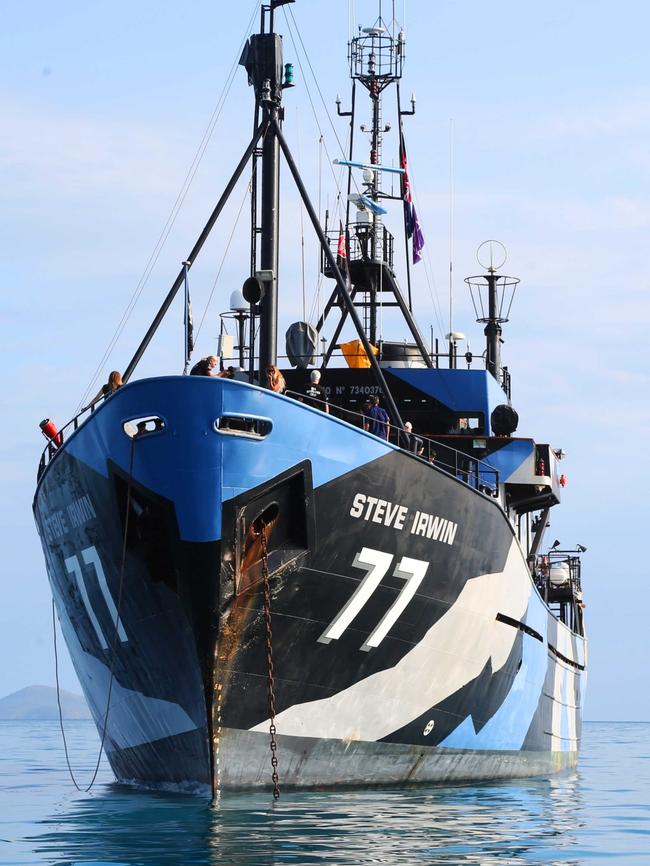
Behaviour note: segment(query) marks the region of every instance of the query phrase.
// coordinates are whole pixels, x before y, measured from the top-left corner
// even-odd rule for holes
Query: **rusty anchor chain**
[[[280,796],[278,769],[275,715],[276,715],[274,681],[273,645],[271,605],[270,580],[268,561],[268,551],[267,524],[262,521],[258,532],[260,539],[262,554],[262,570],[267,659],[268,701],[270,724],[270,744],[273,788],[273,796],[276,801]]]

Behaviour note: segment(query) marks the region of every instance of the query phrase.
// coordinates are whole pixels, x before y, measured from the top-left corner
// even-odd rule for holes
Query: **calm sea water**
[[[97,784],[90,794],[79,794],[70,785],[56,722],[0,722],[0,863],[90,866],[193,864],[417,864],[578,864],[593,863],[650,864],[650,723],[586,723],[579,771],[553,779],[456,787],[348,792],[284,793],[276,805],[267,794],[224,795],[219,808],[211,810],[204,800],[186,795],[136,792],[114,784],[108,765],[102,764]],[[72,761],[83,777],[88,779],[99,745],[92,722],[67,723]]]

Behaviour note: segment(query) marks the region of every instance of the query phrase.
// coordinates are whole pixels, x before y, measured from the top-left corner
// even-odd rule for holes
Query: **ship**
[[[349,147],[337,162],[348,178],[344,223],[317,214],[284,134],[283,96],[295,84],[293,66],[285,61],[275,18],[292,0],[262,3],[260,30],[248,38],[241,60],[254,95],[254,135],[117,387],[106,392],[61,429],[47,420],[33,509],[60,628],[116,779],[141,786],[175,785],[215,792],[232,789],[371,785],[430,784],[543,775],[575,766],[578,759],[587,661],[579,546],[571,551],[545,541],[551,510],[561,502],[563,450],[517,435],[518,416],[511,399],[511,375],[501,358],[502,333],[519,279],[502,274],[503,250],[492,240],[481,248],[482,273],[466,279],[486,341],[482,354],[462,353],[458,331],[427,346],[413,314],[411,274],[423,241],[410,185],[404,130],[416,99],[404,108],[400,93],[406,35],[381,16],[354,35],[347,46],[352,88],[350,110],[336,109],[349,127]],[[187,375],[192,347],[188,273],[241,177],[251,184],[251,257],[242,263],[242,288],[231,305],[239,346],[221,340],[220,375]],[[278,368],[279,226],[281,164],[284,183],[294,183],[319,242],[322,274],[333,289],[317,323],[294,322],[286,336],[285,389],[275,390],[265,372]],[[183,373],[137,379],[133,373],[173,300],[184,291],[187,364]],[[384,95],[390,91],[397,106],[398,151],[385,159]],[[381,310],[398,312],[404,332],[383,340]],[[404,251],[383,220],[388,208],[399,209]],[[361,151],[353,134],[366,107],[371,119]],[[402,256],[407,288],[403,290],[397,275]],[[341,343],[346,325],[355,336]]]

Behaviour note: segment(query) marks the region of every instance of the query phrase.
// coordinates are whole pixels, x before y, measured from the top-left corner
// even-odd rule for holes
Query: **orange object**
[[[49,419],[44,419],[39,426],[45,437],[57,448],[62,444],[62,439],[61,434],[54,422]]]
[[[339,345],[349,367],[354,368],[368,368],[372,365],[367,355],[361,340],[357,339]],[[371,345],[371,349],[376,358],[379,352],[377,347]]]

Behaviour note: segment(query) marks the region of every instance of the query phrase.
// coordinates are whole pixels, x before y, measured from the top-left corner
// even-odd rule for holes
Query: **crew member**
[[[383,439],[388,440],[390,425],[390,417],[387,411],[379,405],[379,397],[375,394],[371,399],[371,407],[365,415],[364,429],[373,434]]]
[[[199,361],[191,368],[190,375],[201,376],[212,376],[212,370],[217,366],[218,360],[213,354],[204,358]]]
[[[329,414],[329,406],[326,392],[320,384],[321,374],[319,370],[312,370],[310,376],[310,383],[304,390],[305,397],[304,401],[309,405],[322,410]]]

